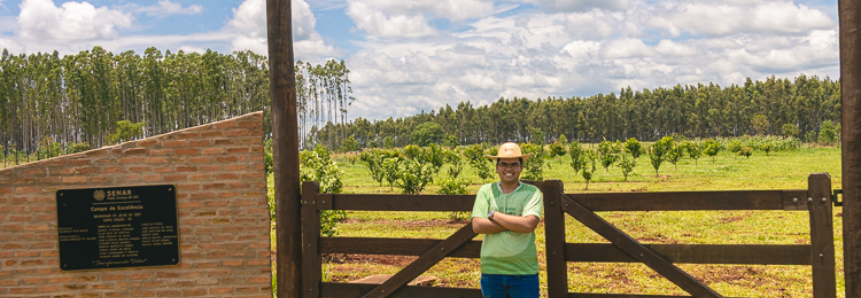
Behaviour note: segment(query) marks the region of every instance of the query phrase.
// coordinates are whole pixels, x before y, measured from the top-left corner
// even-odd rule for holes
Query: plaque
[[[177,215],[176,189],[174,185],[78,189],[58,190],[56,195],[60,269],[65,270],[100,269],[107,268],[175,265],[179,264],[179,253]]]

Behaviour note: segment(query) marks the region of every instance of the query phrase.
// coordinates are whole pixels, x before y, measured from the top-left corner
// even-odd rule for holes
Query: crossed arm
[[[528,215],[525,217],[505,214],[501,212],[496,212],[494,215],[492,220],[480,217],[473,217],[472,226],[475,233],[480,234],[493,234],[508,230],[520,233],[532,233],[540,220],[536,215]]]

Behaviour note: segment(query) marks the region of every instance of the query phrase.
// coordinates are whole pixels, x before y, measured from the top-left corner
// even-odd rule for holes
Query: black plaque
[[[179,264],[179,253],[177,215],[176,190],[174,185],[146,186],[60,190],[56,193],[60,266],[60,270],[72,270],[171,265]]]

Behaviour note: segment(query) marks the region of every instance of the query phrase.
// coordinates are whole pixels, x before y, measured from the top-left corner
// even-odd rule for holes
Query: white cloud
[[[230,42],[232,50],[250,50],[259,54],[268,55],[266,17],[266,5],[265,0],[246,0],[237,8],[233,10],[233,17],[228,22],[224,30],[237,34]],[[307,2],[303,0],[292,0],[292,24],[295,58],[300,59],[309,59],[335,55],[339,53],[332,46],[325,44],[321,36],[315,31],[316,20]]]
[[[197,53],[202,54],[206,52],[206,49],[205,49],[201,47],[191,46],[184,45],[179,47],[179,50],[184,52],[187,53]]]
[[[27,39],[68,41],[73,40],[84,40],[102,38],[112,38],[117,36],[116,28],[130,28],[134,20],[130,14],[103,6],[98,8],[87,2],[65,2],[58,8],[51,0],[24,0],[19,6],[21,11],[18,20],[20,31],[20,36]]]
[[[654,48],[657,52],[663,55],[674,56],[690,56],[696,54],[696,50],[688,46],[665,39],[660,41],[658,45]]]
[[[610,15],[598,10],[582,13],[571,13],[566,16],[566,30],[572,38],[579,39],[587,39],[594,40],[609,37],[616,31],[613,24],[608,21],[608,18],[612,18]]]
[[[9,53],[17,54],[15,53],[21,53],[24,51],[24,47],[22,45],[11,39],[0,37],[0,52],[2,52],[2,49],[6,49]]]
[[[559,11],[563,12],[582,11],[588,11],[594,9],[598,9],[616,11],[625,9],[628,6],[629,0],[527,0],[530,2],[549,11]]]
[[[655,55],[655,51],[649,46],[639,39],[627,38],[629,39],[614,40],[606,44],[602,47],[603,53],[603,57],[611,59],[618,58],[648,57]]]
[[[681,4],[664,11],[658,9],[645,23],[653,27],[667,30],[672,36],[678,36],[683,32],[713,36],[720,36],[738,33],[766,33],[795,34],[807,32],[811,30],[826,29],[834,27],[835,21],[824,12],[816,9],[812,9],[804,5],[796,5],[791,2],[754,2],[746,4],[699,2]]]
[[[183,15],[192,15],[201,13],[204,9],[201,5],[191,5],[187,7],[182,7],[182,5],[178,3],[171,2],[170,0],[159,0],[157,5],[150,6],[146,6],[135,9],[136,12],[145,13],[145,15],[162,17],[170,15],[178,14]]]
[[[361,3],[372,9],[387,15],[417,16],[429,13],[438,18],[448,19],[457,21],[476,18],[485,17],[495,12],[493,2],[482,0],[414,0],[410,1],[392,0],[362,0],[360,1],[351,1],[350,4]]]
[[[391,38],[403,37],[406,38],[414,38],[427,36],[436,34],[436,30],[429,26],[427,21],[423,15],[398,15],[388,16],[381,11],[376,9],[367,3],[360,0],[350,1],[346,13],[354,22],[359,30],[363,30],[373,36]]]

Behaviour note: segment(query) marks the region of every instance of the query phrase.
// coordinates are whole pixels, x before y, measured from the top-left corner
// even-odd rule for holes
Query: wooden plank
[[[811,253],[810,245],[707,245],[685,244],[643,244],[643,245],[671,263],[700,264],[734,264],[757,265],[811,265],[810,253]],[[616,263],[635,262],[640,262],[612,244],[596,243],[568,243],[566,247],[566,261],[571,262],[612,262]]]
[[[475,199],[475,195],[394,195],[381,194],[377,195],[365,194],[335,194],[333,197],[333,209],[338,210],[369,211],[472,211]]]
[[[834,247],[832,215],[832,207],[830,199],[831,191],[831,179],[827,173],[817,173],[809,175],[808,183],[808,205],[810,217],[811,235],[811,251],[813,283],[813,298],[832,298],[836,297],[835,255]]]
[[[691,192],[620,193],[578,194],[569,194],[591,211],[648,211],[735,210],[785,210],[784,198],[806,190],[759,190],[753,191]],[[475,195],[424,195],[418,196],[408,195],[366,194],[336,194],[332,197],[333,205],[319,207],[340,210],[369,211],[472,211]]]
[[[682,211],[705,210],[784,210],[783,198],[785,190],[758,190],[756,191],[711,191],[689,192],[662,192],[640,193],[609,193],[587,194],[568,194],[568,196],[574,198],[589,210],[594,212],[603,211]]]
[[[317,206],[318,210],[332,210],[333,208],[333,203],[332,198],[333,194],[318,194],[317,197]]]
[[[336,237],[324,237],[320,239],[320,252],[328,254],[338,253],[355,254],[390,255],[399,255],[418,256],[422,254],[443,241],[444,240],[426,239],[408,239],[386,238],[358,238]],[[453,251],[446,257],[457,258],[480,258],[481,241],[474,240],[468,241]]]
[[[387,297],[394,298],[483,298],[479,289],[440,287],[404,286]],[[363,297],[363,293],[367,293],[378,285],[372,284],[346,283],[341,283],[323,282],[321,288],[322,297],[355,298]]]
[[[553,298],[562,298],[566,296],[568,292],[568,287],[567,268],[565,242],[565,216],[561,207],[561,195],[564,188],[562,182],[558,180],[550,180],[538,185],[543,193],[544,203],[545,241],[546,267],[547,275],[548,297]]]
[[[318,250],[318,241],[320,237],[320,219],[317,207],[316,197],[319,190],[319,184],[314,181],[305,181],[302,186],[303,199],[302,200],[302,268],[302,298],[316,298],[320,297],[319,286],[322,277],[321,266],[321,259]]]
[[[845,282],[845,297],[861,297],[861,1],[853,0],[838,0],[838,18],[840,69],[842,128],[841,140],[842,144],[842,175],[843,205],[842,209],[844,278]]]
[[[266,18],[269,64],[270,114],[271,122],[274,190],[276,217],[277,272],[276,281],[278,297],[299,297],[301,293],[301,249],[301,221],[299,151],[298,123],[294,60],[292,14],[291,1],[281,0],[266,0]]]
[[[566,212],[589,228],[608,240],[625,252],[642,262],[687,292],[696,297],[722,297],[721,295],[698,281],[694,278],[671,263],[665,260],[650,249],[644,247],[640,243],[611,224],[587,209],[582,204],[563,194],[562,199],[565,205],[567,205]]]
[[[783,200],[784,210],[789,211],[807,211],[807,200],[806,202],[807,194],[807,190],[785,190],[783,193]]]
[[[810,245],[731,245],[689,244],[643,244],[647,248],[651,249],[672,263],[703,264],[800,265],[811,265],[811,254]],[[338,253],[355,254],[419,256],[443,240],[429,239],[364,238],[323,237],[320,241],[320,252],[330,254]],[[566,262],[613,262],[622,263],[639,261],[613,245],[601,243],[565,243]],[[446,257],[458,258],[480,258],[481,241],[468,241]]]
[[[451,252],[477,235],[473,230],[471,222],[470,222],[445,240],[436,245],[426,252],[388,280],[364,295],[363,298],[385,298],[414,279],[444,258]]]

